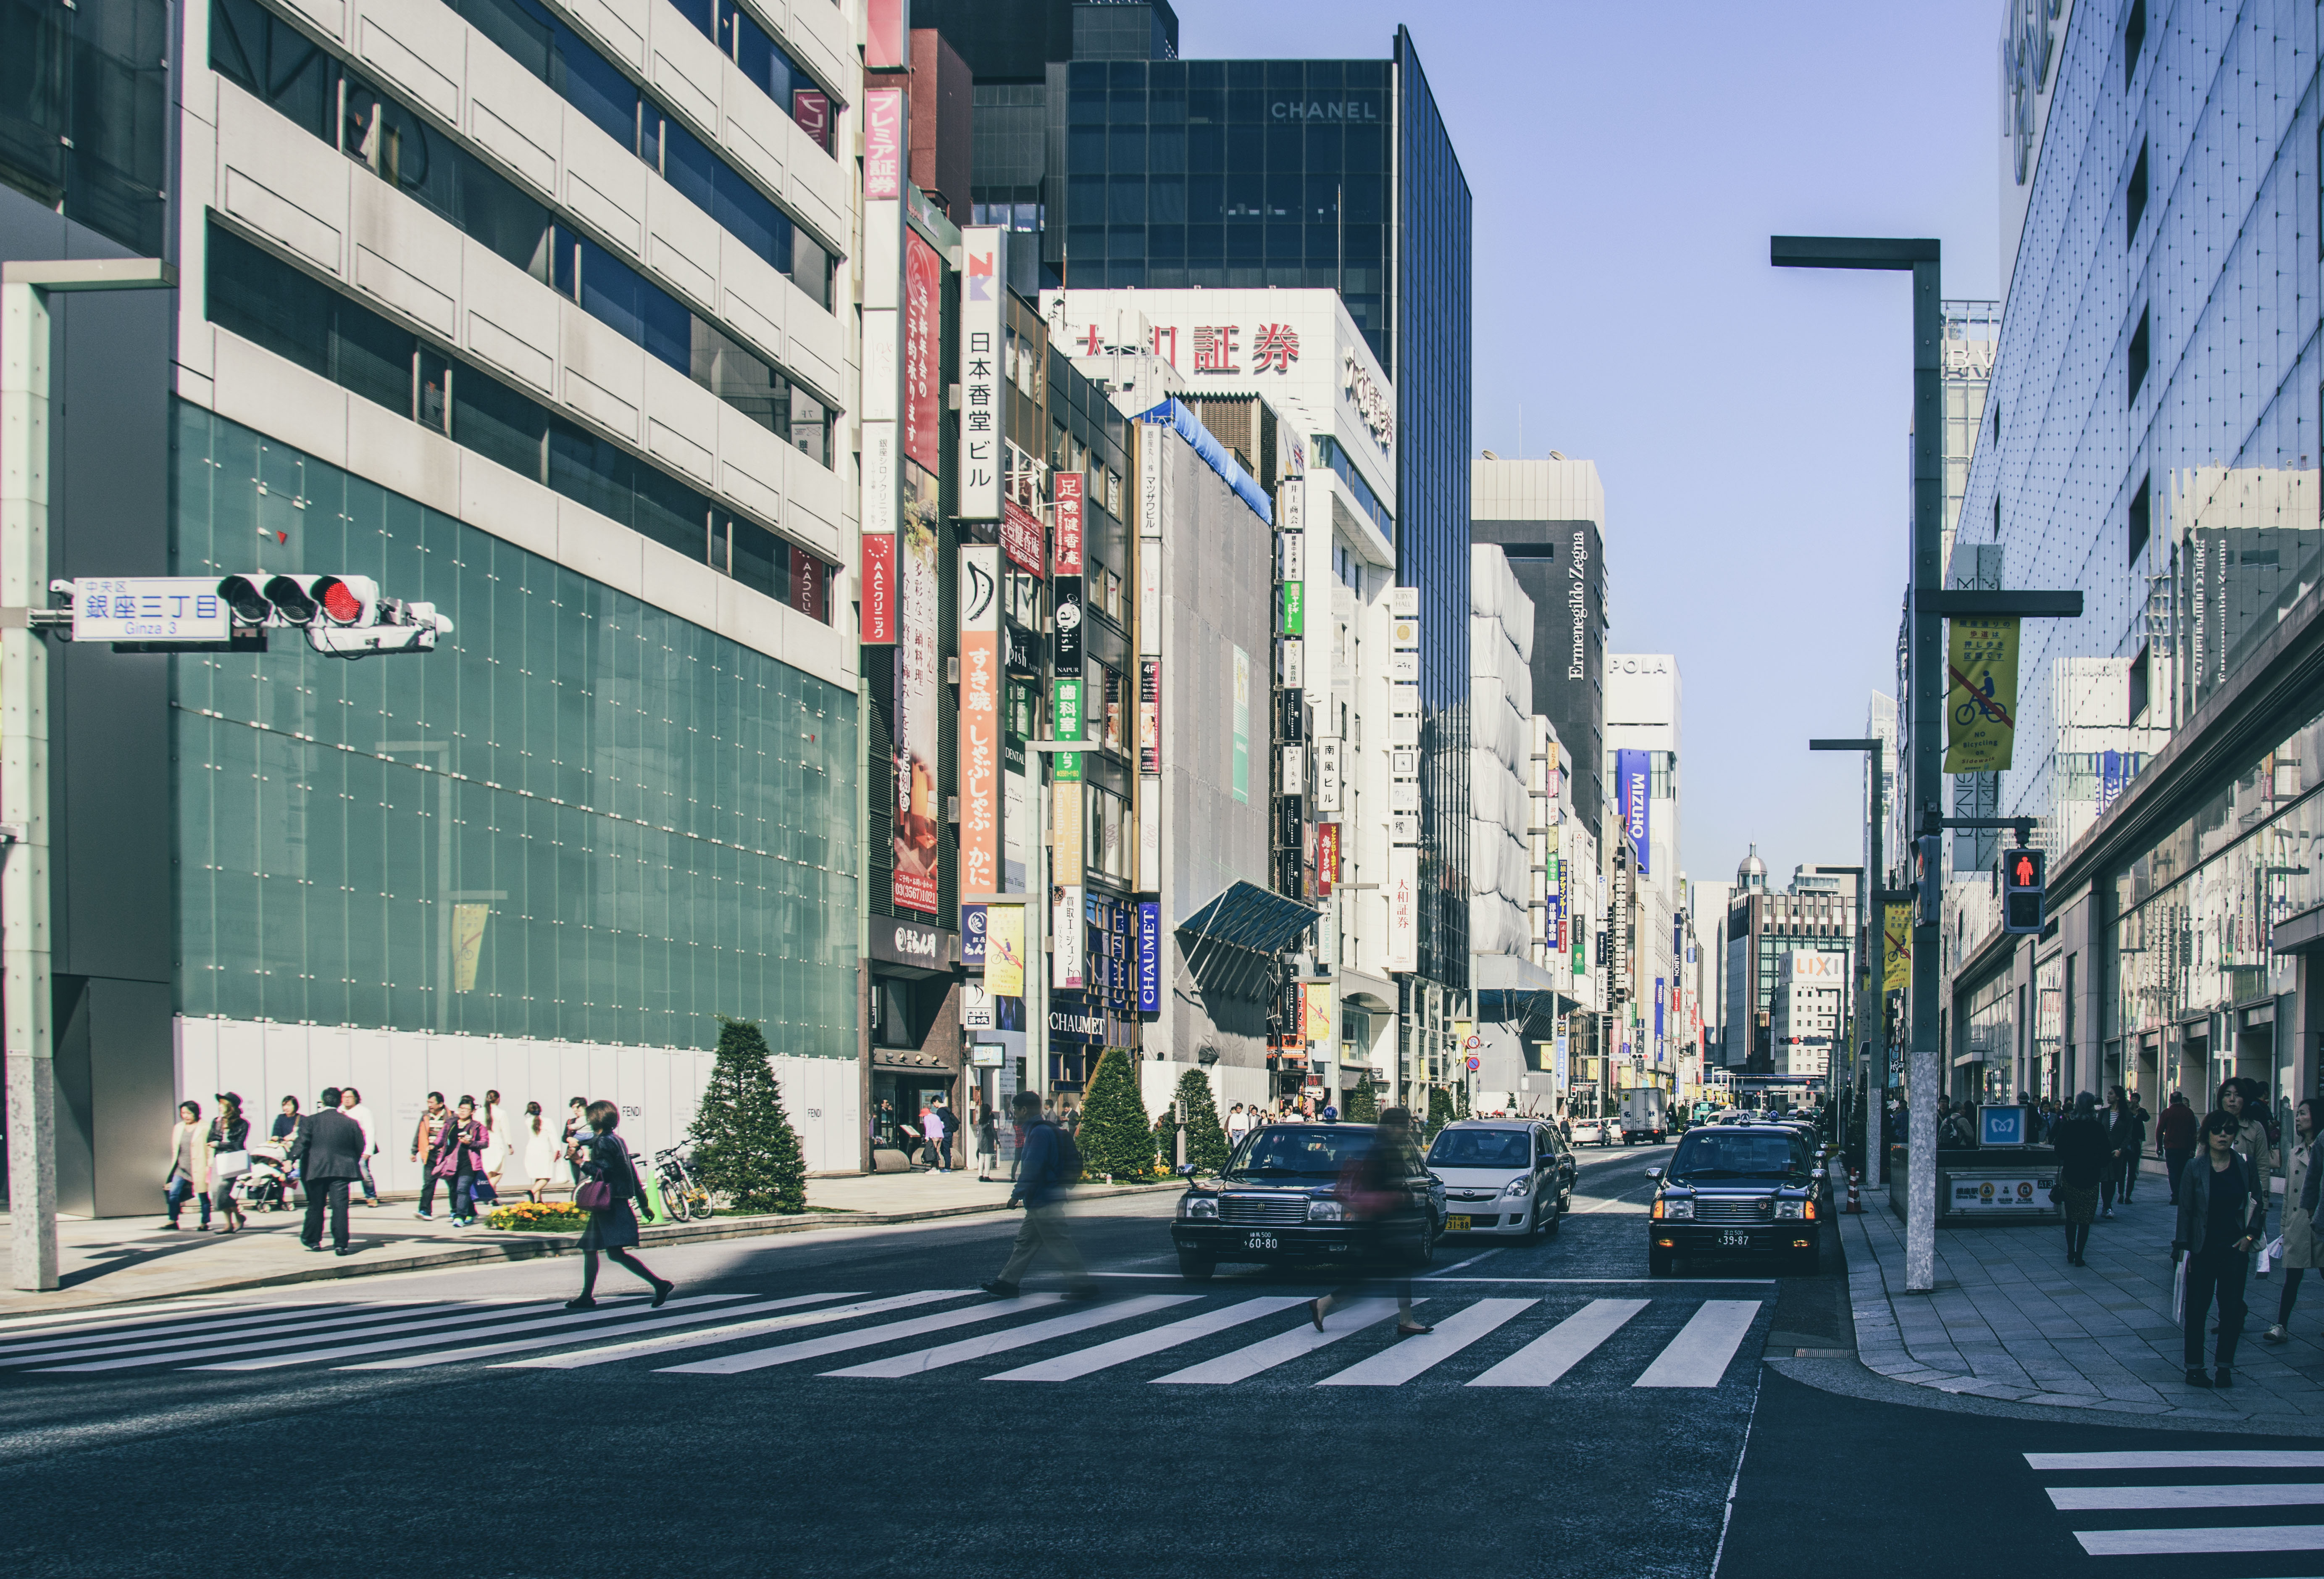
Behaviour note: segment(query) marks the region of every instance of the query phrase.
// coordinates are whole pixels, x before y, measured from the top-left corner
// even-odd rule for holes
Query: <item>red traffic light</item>
[[[2020,887],[2032,886],[2036,880],[2034,862],[2028,854],[2020,851],[2015,856],[2013,864],[2012,882]]]

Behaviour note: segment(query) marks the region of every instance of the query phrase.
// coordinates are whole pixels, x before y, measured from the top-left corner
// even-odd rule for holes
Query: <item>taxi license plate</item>
[[[1468,1232],[1471,1228],[1471,1217],[1468,1214],[1452,1214],[1446,1220],[1445,1232],[1452,1233]]]
[[[1718,1241],[1722,1248],[1748,1248],[1750,1242],[1750,1238],[1748,1233],[1736,1230],[1722,1231]]]
[[[1252,1233],[1248,1234],[1245,1248],[1249,1250],[1272,1251],[1277,1249],[1277,1240],[1274,1234]]]

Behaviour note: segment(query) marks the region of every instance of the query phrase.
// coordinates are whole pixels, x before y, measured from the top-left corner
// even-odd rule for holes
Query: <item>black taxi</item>
[[[1812,1271],[1816,1268],[1823,1218],[1830,1213],[1826,1175],[1808,1138],[1795,1126],[1760,1122],[1699,1127],[1682,1137],[1668,1166],[1646,1170],[1658,1184],[1647,1223],[1647,1270],[1656,1276],[1668,1274],[1677,1257],[1729,1254],[1774,1254],[1788,1270]]]
[[[1342,1172],[1381,1144],[1397,1147],[1391,1169],[1400,1200],[1379,1227],[1397,1258],[1415,1267],[1429,1264],[1446,1217],[1444,1187],[1429,1171],[1416,1145],[1407,1136],[1390,1142],[1373,1125],[1356,1123],[1276,1123],[1253,1131],[1236,1148],[1226,1168],[1214,1179],[1191,1180],[1176,1208],[1171,1231],[1182,1273],[1191,1280],[1209,1279],[1221,1261],[1259,1262],[1353,1260],[1366,1242],[1365,1231],[1336,1195]]]

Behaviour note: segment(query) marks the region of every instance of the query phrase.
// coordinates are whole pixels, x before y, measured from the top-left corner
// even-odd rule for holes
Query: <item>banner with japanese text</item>
[[[991,521],[1002,517],[1004,467],[1001,392],[1005,378],[1003,303],[1006,277],[1006,231],[995,226],[972,226],[963,230],[963,268],[959,337],[959,383],[962,392],[958,438],[956,514],[963,520]]]
[[[908,228],[905,235],[905,269],[902,306],[902,354],[904,374],[902,417],[904,455],[932,475],[940,474],[939,413],[941,400],[940,343],[943,263],[936,252],[918,232]]]
[[[2018,616],[1957,616],[1949,622],[1946,752],[1942,770],[1947,774],[2006,771],[2011,766],[2017,695]]]
[[[998,547],[971,544],[961,549],[958,587],[961,679],[956,738],[958,790],[961,805],[958,841],[962,888],[973,893],[999,890],[1001,674]]]
[[[1912,951],[1912,903],[1884,904],[1883,946],[1884,971],[1883,992],[1908,991],[1911,986]]]
[[[908,462],[903,527],[897,539],[898,629],[895,651],[894,752],[896,782],[892,894],[896,905],[933,916],[937,911],[939,829],[945,806],[939,769],[940,599],[936,479]]]
[[[1025,991],[1025,916],[1024,906],[994,904],[987,910],[983,987],[990,997],[1023,997]]]

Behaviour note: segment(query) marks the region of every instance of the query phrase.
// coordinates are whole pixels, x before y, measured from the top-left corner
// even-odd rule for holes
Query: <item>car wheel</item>
[[[1178,1251],[1178,1262],[1181,1274],[1186,1279],[1198,1282],[1211,1280],[1216,1270],[1216,1259],[1212,1255],[1183,1249]]]
[[[1425,1269],[1433,1263],[1438,1233],[1433,1215],[1425,1214],[1417,1243],[1411,1255],[1411,1265]]]
[[[1561,1229],[1563,1214],[1560,1204],[1552,1202],[1546,1220],[1537,1224],[1540,1233],[1545,1236],[1555,1236]]]
[[[1648,1270],[1651,1276],[1657,1277],[1668,1276],[1672,1271],[1673,1253],[1659,1248],[1650,1247],[1648,1253]]]

